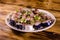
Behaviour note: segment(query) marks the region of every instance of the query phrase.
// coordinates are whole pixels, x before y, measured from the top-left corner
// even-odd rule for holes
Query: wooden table
[[[11,12],[13,12],[16,8],[20,8],[21,6],[12,5],[4,4],[0,4],[0,40],[60,40],[60,12],[55,10],[51,10],[47,9],[49,11],[56,17],[56,21],[55,25],[51,28],[45,31],[41,32],[33,33],[34,32],[30,33],[20,32],[12,29],[8,27],[5,23],[5,19],[7,15]]]

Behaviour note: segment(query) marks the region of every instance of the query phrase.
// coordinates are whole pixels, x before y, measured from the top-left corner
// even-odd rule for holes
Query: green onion
[[[40,17],[38,16],[34,16],[35,21],[36,20],[40,20]]]
[[[27,11],[27,15],[30,15],[31,12],[29,11]]]
[[[20,21],[22,22],[20,23],[25,22],[26,22],[26,20],[22,18]]]

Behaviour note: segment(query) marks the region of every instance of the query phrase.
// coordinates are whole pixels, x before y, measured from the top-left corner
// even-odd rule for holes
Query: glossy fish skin
[[[42,25],[40,24],[38,25],[33,25],[33,28],[36,30],[40,29],[41,26],[42,28]]]
[[[10,25],[15,26],[16,24],[14,20],[10,20],[10,24],[9,22]]]
[[[40,24],[44,27],[47,27],[51,25],[51,23],[49,22],[44,22],[46,23],[42,23]]]
[[[22,25],[17,25],[15,26],[17,29],[21,29],[22,31],[23,27]]]

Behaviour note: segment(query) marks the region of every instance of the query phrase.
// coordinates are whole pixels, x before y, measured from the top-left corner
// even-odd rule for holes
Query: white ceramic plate
[[[35,30],[32,28],[32,25],[31,27],[30,25],[28,30],[22,30],[18,29],[17,28],[10,25],[7,19],[9,18],[9,16],[13,13],[9,13],[6,18],[5,21],[8,26],[13,29],[18,31],[27,32],[38,32],[46,30],[50,28],[55,24],[56,20],[56,18],[52,15],[53,14],[49,12],[44,10],[38,9],[39,11],[45,13],[53,19],[54,19],[53,25],[52,23],[49,27],[47,27],[39,30]],[[30,29],[32,29],[34,30],[29,30]]]

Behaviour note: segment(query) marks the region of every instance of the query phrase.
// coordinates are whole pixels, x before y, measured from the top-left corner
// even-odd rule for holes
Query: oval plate
[[[54,19],[53,25],[52,23],[50,26],[49,26],[45,28],[38,30],[29,30],[31,31],[27,30],[23,30],[17,29],[17,28],[10,25],[8,21],[9,16],[13,13],[9,13],[6,18],[5,21],[8,26],[13,29],[18,31],[27,32],[38,32],[46,30],[50,28],[55,24],[56,20],[56,18],[49,12],[44,10],[38,9],[39,11],[45,13],[50,16],[50,17]]]

